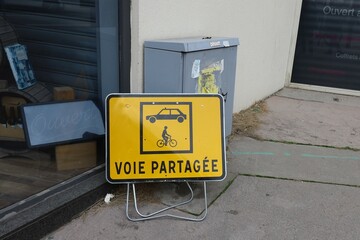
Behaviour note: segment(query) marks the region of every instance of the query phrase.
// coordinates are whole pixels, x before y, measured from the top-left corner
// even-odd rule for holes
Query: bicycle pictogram
[[[168,146],[175,147],[177,146],[177,142],[176,140],[171,138],[170,136],[167,142],[167,144],[164,143],[166,142],[162,139],[160,139],[157,141],[157,145],[160,149],[161,148],[167,145],[168,144],[170,145]]]
[[[170,133],[169,135],[167,131],[168,127],[166,126],[164,126],[164,128],[162,132],[162,139],[159,139],[156,144],[157,144],[157,146],[161,148],[161,147],[166,146],[169,144],[169,146],[174,147],[177,145],[177,141],[174,139],[172,139]]]

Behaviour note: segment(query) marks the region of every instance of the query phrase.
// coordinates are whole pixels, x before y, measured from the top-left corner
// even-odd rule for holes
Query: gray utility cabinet
[[[226,38],[222,37],[212,38],[207,37],[205,38],[200,37],[196,38],[187,38],[145,41],[144,46],[144,93],[218,93],[222,94],[225,100],[225,136],[231,135],[232,123],[232,118],[234,95],[237,49],[240,41],[236,38]]]

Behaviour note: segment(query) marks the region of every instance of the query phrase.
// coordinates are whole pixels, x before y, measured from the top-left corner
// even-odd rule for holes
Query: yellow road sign
[[[217,94],[167,95],[139,94],[110,94],[106,100],[106,176],[108,181],[112,183],[131,182],[179,180],[222,180],[226,177],[223,101],[222,96]]]

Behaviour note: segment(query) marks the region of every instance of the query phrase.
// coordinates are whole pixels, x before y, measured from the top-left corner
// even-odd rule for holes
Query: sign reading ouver
[[[166,95],[139,94],[110,94],[106,100],[106,178],[111,183],[118,183],[131,182],[193,180],[191,181],[222,180],[226,177],[223,102],[222,96],[217,94]]]

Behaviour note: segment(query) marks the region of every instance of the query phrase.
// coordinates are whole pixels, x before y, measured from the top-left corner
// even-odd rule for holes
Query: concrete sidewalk
[[[269,112],[261,118],[263,123],[256,133],[263,139],[282,141],[315,145],[336,147],[360,149],[360,97],[349,96],[319,92],[288,88],[286,88],[266,100],[266,102]]]
[[[228,176],[223,182],[207,182],[208,204],[208,214],[204,221],[194,222],[165,218],[139,222],[128,221],[125,214],[125,188],[120,186],[114,200],[109,204],[100,203],[58,230],[48,235],[43,239],[230,239],[358,239],[360,235],[360,204],[358,200],[360,196],[360,139],[359,135],[360,111],[360,98],[291,89],[286,89],[265,100],[269,111],[262,115],[260,119],[263,123],[256,132],[256,138],[240,136],[233,136],[228,143],[227,157],[228,161]],[[139,208],[145,212],[162,208],[167,205],[182,201],[190,197],[184,183],[155,183],[138,185]],[[195,217],[202,214],[204,210],[202,184],[192,182],[195,198],[189,205],[175,210],[176,214]],[[132,209],[129,214],[135,214]]]

